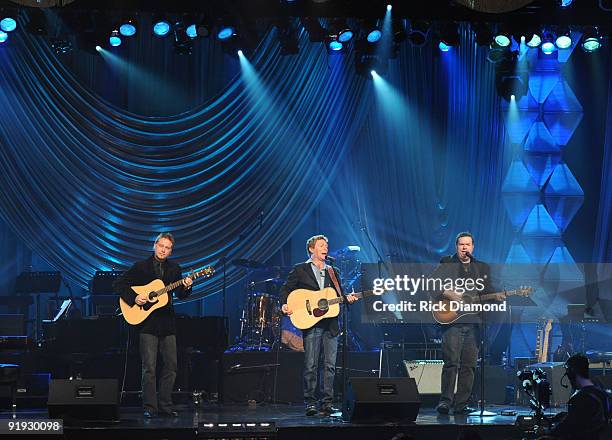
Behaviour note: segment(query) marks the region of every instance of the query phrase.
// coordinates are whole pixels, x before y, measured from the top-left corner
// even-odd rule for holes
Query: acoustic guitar
[[[437,306],[432,308],[432,313],[435,320],[441,324],[451,324],[466,315],[481,313],[478,311],[474,311],[454,310],[451,306],[451,300],[447,299],[444,299],[436,302]],[[528,296],[534,289],[531,287],[523,287],[513,290],[493,293],[480,295],[481,296],[464,295],[461,304],[473,304],[496,300],[502,300],[510,296],[518,295],[519,296]]]
[[[340,311],[340,305],[344,300],[344,296],[338,296],[335,289],[330,286],[321,290],[316,291],[305,289],[297,289],[291,292],[287,299],[287,305],[293,311],[289,317],[294,326],[302,330],[308,329],[312,327],[318,322],[326,318],[332,318],[338,316]],[[358,292],[349,292],[359,298],[374,294],[372,290]]]
[[[142,323],[154,311],[168,304],[168,293],[174,289],[182,285],[187,277],[165,286],[162,280],[157,279],[143,286],[131,286],[131,288],[137,295],[144,294],[148,294],[148,302],[142,305],[135,304],[132,306],[128,305],[124,300],[120,298],[120,307],[124,318],[130,325],[136,325]],[[188,277],[194,280],[200,277],[204,277],[208,278],[214,274],[214,268],[210,266],[191,273]]]

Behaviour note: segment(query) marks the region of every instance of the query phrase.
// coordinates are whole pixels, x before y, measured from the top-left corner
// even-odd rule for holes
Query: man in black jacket
[[[443,326],[442,343],[442,355],[444,363],[441,375],[441,394],[440,401],[436,409],[441,414],[448,414],[452,406],[455,414],[468,414],[474,410],[467,405],[472,391],[478,352],[478,325],[480,321],[478,315],[466,314],[455,322]],[[468,232],[462,232],[456,236],[456,254],[441,259],[440,264],[432,276],[445,280],[453,280],[455,288],[445,290],[437,295],[437,300],[446,299],[456,303],[463,303],[463,295],[476,295],[491,292],[490,279],[490,267],[485,263],[476,261],[472,255],[474,248],[473,236]],[[468,290],[467,286],[474,287]]]
[[[317,414],[317,400],[316,396],[318,371],[318,363],[321,346],[323,346],[324,363],[323,368],[323,385],[321,398],[319,404],[320,415],[328,416],[334,411],[332,407],[333,397],[333,388],[337,350],[337,340],[339,329],[337,317],[324,318],[312,327],[303,331],[304,349],[305,353],[304,362],[304,398],[306,405],[306,415],[313,416]],[[290,315],[292,311],[287,304],[287,296],[296,289],[305,289],[317,291],[327,287],[333,287],[339,296],[344,294],[336,288],[333,277],[335,277],[339,289],[341,290],[339,271],[326,264],[326,259],[328,252],[328,239],[322,235],[316,235],[307,240],[307,251],[310,257],[307,261],[294,266],[280,292],[283,313]],[[346,295],[345,298],[350,302],[356,301],[357,297],[353,295]]]
[[[175,418],[178,414],[173,410],[171,395],[176,377],[177,363],[176,336],[174,309],[172,303],[172,292],[169,292],[168,304],[154,311],[146,318],[144,322],[138,325],[140,352],[142,364],[142,395],[144,414],[144,418],[151,418],[157,415]],[[114,289],[129,306],[136,304],[142,306],[148,302],[148,294],[137,295],[130,287],[145,285],[156,279],[160,279],[167,285],[182,279],[182,272],[180,266],[173,261],[168,259],[172,252],[175,241],[171,233],[160,233],[156,239],[154,245],[154,254],[146,260],[137,262],[115,282]],[[174,290],[177,297],[184,298],[190,294],[192,281],[188,276],[183,281],[183,285]],[[161,355],[162,363],[159,392],[159,406],[156,385],[156,364],[158,353]]]

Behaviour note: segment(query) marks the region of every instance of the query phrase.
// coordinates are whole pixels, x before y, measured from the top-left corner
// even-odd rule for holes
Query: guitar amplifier
[[[566,378],[564,384],[569,386],[565,388],[560,384],[565,373],[564,362],[544,362],[542,363],[537,363],[526,366],[526,369],[533,369],[540,368],[546,373],[546,377],[551,387],[550,407],[561,407],[566,405],[571,395],[572,391],[571,385],[569,379]]]
[[[408,376],[415,379],[419,393],[420,394],[441,394],[441,377],[443,365],[443,360],[404,360],[404,363]],[[455,382],[455,391],[457,386]]]

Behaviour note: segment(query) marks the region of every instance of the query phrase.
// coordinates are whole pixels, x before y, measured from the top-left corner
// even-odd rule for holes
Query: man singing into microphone
[[[306,406],[306,415],[313,416],[319,413],[323,416],[329,416],[336,410],[332,408],[333,396],[333,389],[339,329],[337,317],[323,319],[309,329],[303,330],[304,350],[304,398]],[[296,289],[306,289],[316,291],[328,287],[334,288],[339,296],[344,294],[341,287],[339,271],[326,263],[328,251],[328,239],[323,235],[315,235],[307,240],[306,244],[308,253],[310,257],[306,262],[295,265],[280,291],[283,313],[291,315],[292,311],[287,304],[287,296]],[[323,385],[319,402],[319,410],[317,410],[317,392],[319,358],[321,346],[323,346]],[[344,297],[350,304],[356,300],[356,296],[349,294]]]
[[[440,414],[448,414],[452,406],[455,414],[468,414],[474,410],[468,406],[468,401],[472,392],[478,353],[478,325],[480,321],[477,315],[465,315],[454,323],[443,325],[442,344],[443,367],[441,375],[441,396],[440,401],[436,408]],[[460,289],[446,290],[436,295],[438,299],[446,299],[457,302],[463,302],[463,295],[468,294],[476,295],[491,292],[490,279],[490,267],[486,264],[475,260],[472,254],[474,250],[474,243],[472,234],[468,232],[460,232],[456,238],[456,254],[449,256],[443,257],[433,276],[437,278],[454,280],[456,286],[466,286],[465,279],[482,280],[484,287],[481,291],[468,293]]]

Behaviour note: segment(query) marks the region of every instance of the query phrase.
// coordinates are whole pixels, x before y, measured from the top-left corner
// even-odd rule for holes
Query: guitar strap
[[[331,266],[327,267],[328,272],[336,291],[338,297],[342,296],[342,291],[339,284],[335,274],[335,272]]]

